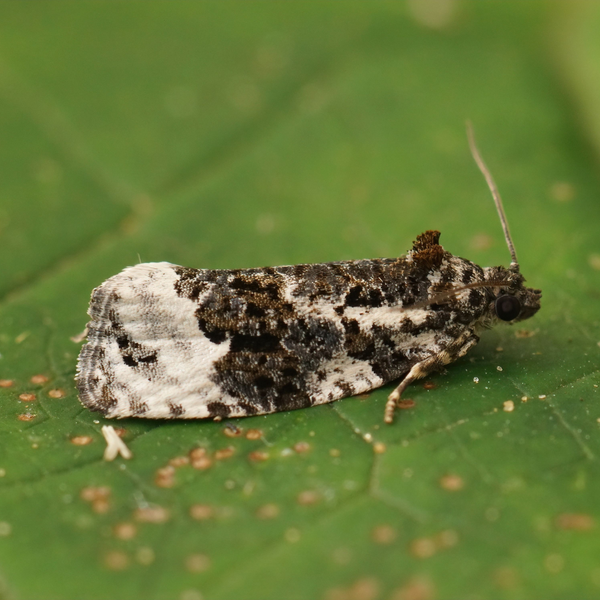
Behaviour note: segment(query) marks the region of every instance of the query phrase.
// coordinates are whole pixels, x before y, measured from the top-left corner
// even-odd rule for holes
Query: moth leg
[[[415,364],[397,387],[392,392],[389,396],[385,406],[384,421],[389,424],[393,422],[394,412],[401,395],[408,386],[415,380],[425,377],[433,371],[437,370],[441,367],[450,363],[465,355],[469,349],[478,343],[479,337],[471,330],[467,330],[443,350],[437,354],[431,356]]]

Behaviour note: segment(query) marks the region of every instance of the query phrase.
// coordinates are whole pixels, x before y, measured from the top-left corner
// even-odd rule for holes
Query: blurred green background
[[[413,0],[406,2],[123,2],[28,1],[0,3],[0,599],[17,600],[282,600],[592,599],[600,596],[600,372],[600,181],[600,4],[596,2]],[[465,119],[472,119],[481,149],[500,187],[523,272],[532,286],[543,288],[543,308],[531,322],[490,331],[469,355],[407,393],[417,404],[388,427],[381,422],[388,388],[313,409],[234,421],[241,435],[231,438],[223,423],[118,421],[134,459],[103,462],[102,419],[80,407],[73,382],[79,345],[69,339],[84,328],[91,289],[129,264],[164,260],[197,268],[231,268],[401,255],[420,231],[439,228],[445,249],[483,265],[508,264],[509,257],[490,195],[467,150]],[[194,448],[205,448],[207,459],[193,467],[183,458]]]

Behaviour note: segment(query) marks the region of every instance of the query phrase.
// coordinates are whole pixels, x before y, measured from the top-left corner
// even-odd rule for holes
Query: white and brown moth
[[[88,340],[80,352],[76,382],[83,405],[110,418],[136,417],[174,419],[243,417],[309,407],[369,391],[400,378],[400,383],[389,396],[385,411],[385,421],[391,424],[396,404],[408,384],[460,358],[479,341],[479,333],[501,321],[513,323],[529,318],[540,309],[541,290],[525,288],[498,191],[475,146],[470,128],[469,140],[474,157],[492,191],[512,260],[510,267],[482,267],[446,252],[439,244],[439,231],[428,231],[418,236],[410,252],[398,258],[363,260],[235,270],[211,270],[187,268],[165,262],[137,264],[112,277],[93,291],[89,311]]]

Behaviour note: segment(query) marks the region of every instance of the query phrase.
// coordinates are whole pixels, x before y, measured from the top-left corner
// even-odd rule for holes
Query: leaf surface
[[[586,52],[599,53],[595,36],[577,37],[600,18],[593,3],[574,13],[550,3],[266,3],[169,3],[33,2],[0,6],[0,274],[0,379],[13,385],[0,388],[0,598],[23,599],[337,600],[389,600],[473,598],[595,598],[600,585],[599,494],[600,221],[596,169],[597,126],[587,128],[599,88],[581,81],[599,77]],[[522,269],[530,284],[543,290],[542,309],[531,322],[489,331],[466,357],[407,392],[417,406],[399,412],[393,426],[383,425],[383,410],[390,387],[313,409],[231,421],[241,434],[233,438],[225,423],[119,421],[134,459],[104,462],[101,426],[110,423],[80,407],[73,382],[79,345],[69,340],[85,327],[90,290],[129,264],[163,260],[197,268],[236,268],[401,255],[422,230],[440,229],[445,249],[485,266],[510,261],[488,191],[468,152],[463,122],[474,122],[479,145],[501,189]],[[209,459],[202,470],[182,463],[194,448],[205,448]]]

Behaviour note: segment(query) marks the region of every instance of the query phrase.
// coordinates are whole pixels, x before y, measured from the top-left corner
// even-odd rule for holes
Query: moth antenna
[[[477,165],[485,178],[494,200],[501,223],[508,248],[511,255],[511,268],[515,268],[519,272],[519,265],[510,233],[501,198],[498,189],[490,172],[479,152],[475,141],[473,129],[471,122],[467,119],[467,135],[470,148],[473,157]]]

